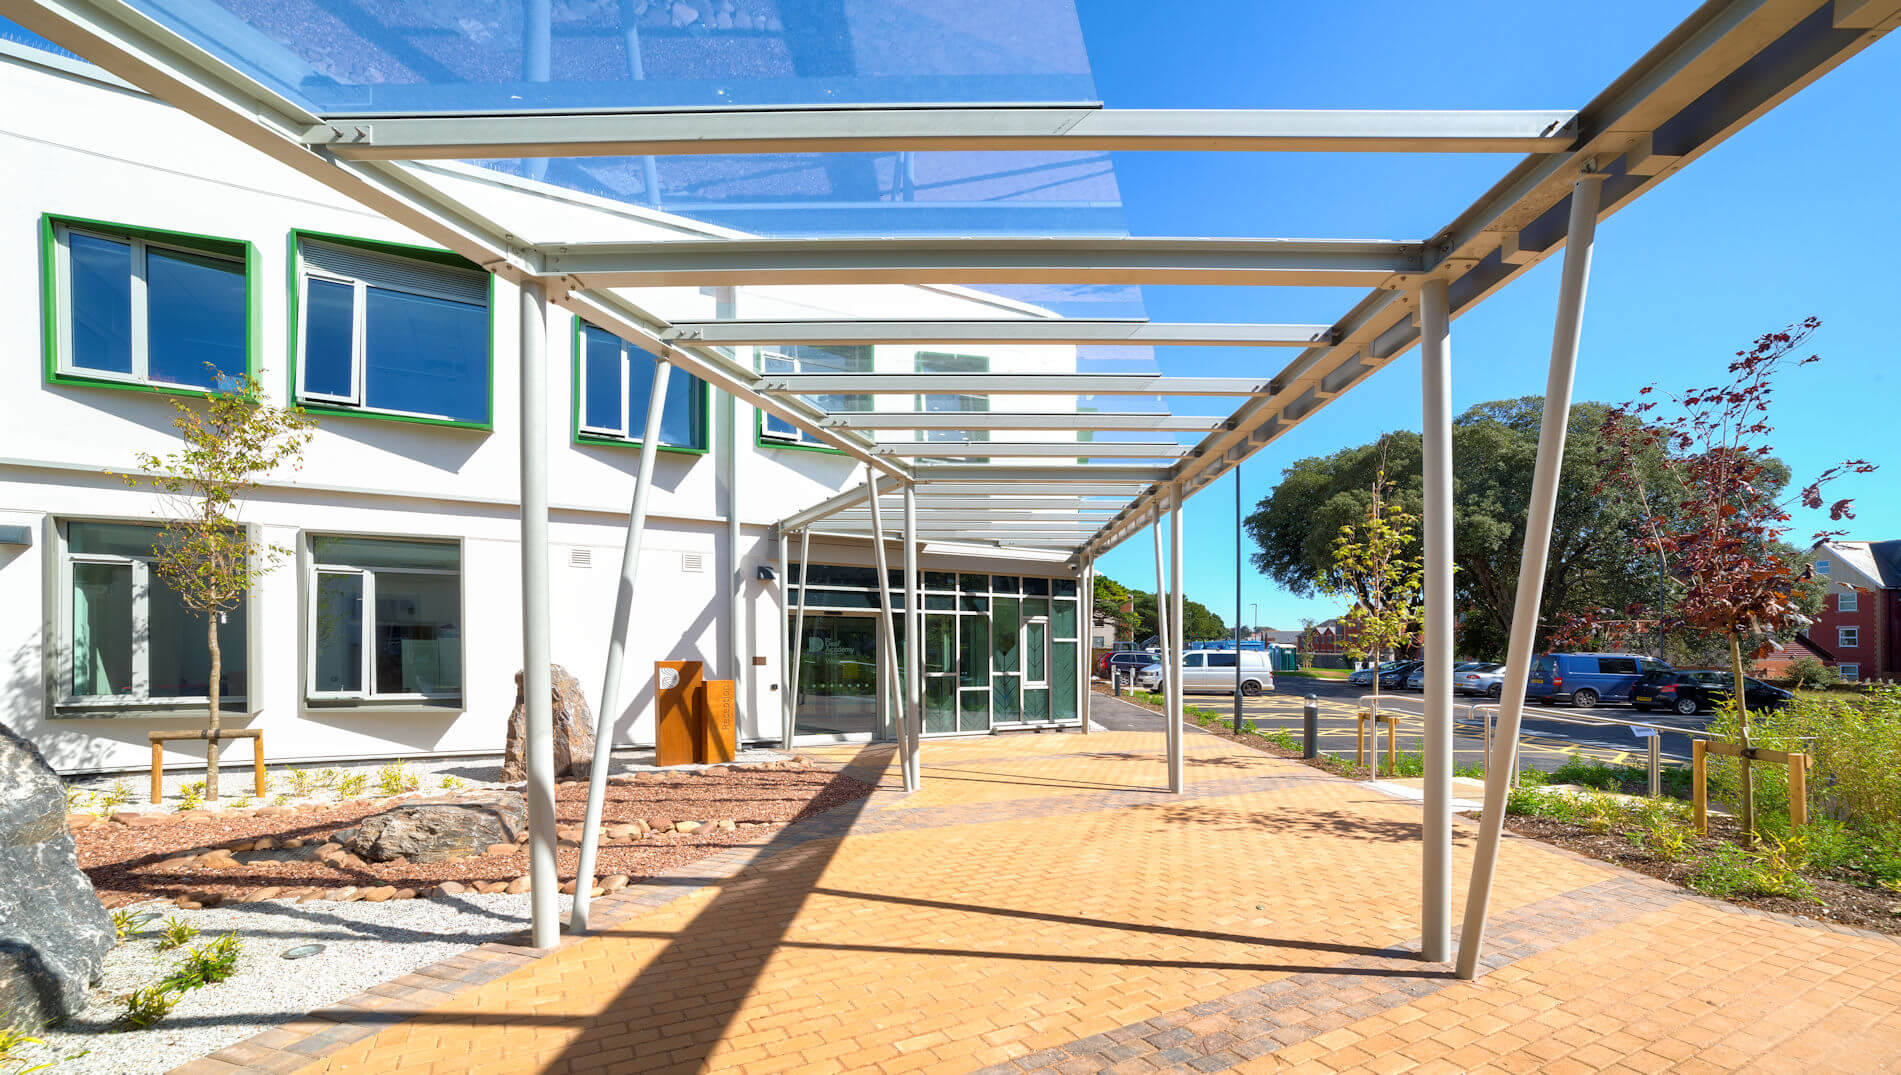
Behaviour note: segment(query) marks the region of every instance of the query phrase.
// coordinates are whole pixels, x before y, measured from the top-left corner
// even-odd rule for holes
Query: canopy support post
[[[1450,957],[1451,901],[1452,712],[1453,614],[1452,589],[1452,461],[1448,284],[1443,278],[1427,281],[1420,293],[1424,509],[1424,734],[1422,748],[1424,784],[1422,899],[1422,960],[1442,963]]]
[[[523,681],[531,899],[531,939],[535,948],[551,948],[559,941],[557,878],[549,594],[547,398],[547,294],[542,284],[526,280],[519,286],[520,522],[522,573]]]

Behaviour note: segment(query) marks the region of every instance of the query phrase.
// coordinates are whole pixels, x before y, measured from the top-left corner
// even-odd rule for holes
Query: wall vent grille
[[[569,566],[575,568],[592,568],[592,549],[584,547],[571,547],[569,551]]]
[[[697,553],[682,553],[681,558],[681,568],[683,572],[692,573],[699,573],[704,571],[704,560],[702,555]]]

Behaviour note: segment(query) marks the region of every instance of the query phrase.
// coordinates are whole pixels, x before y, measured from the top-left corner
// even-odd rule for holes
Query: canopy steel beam
[[[934,511],[919,507],[926,524],[980,524],[992,522],[1088,522],[1078,519],[1076,513],[1039,513],[1030,511],[997,509],[985,510]],[[869,512],[855,510],[841,513],[833,517],[841,522],[863,523],[869,520]]]
[[[1146,484],[1167,479],[1170,467],[1111,464],[1045,466],[1025,465],[937,464],[916,467],[914,471],[921,483],[943,482],[978,483],[991,488],[1022,483],[1049,485],[1072,482],[1080,486],[1093,486],[1099,483],[1140,482]]]
[[[1081,412],[1024,413],[1015,412],[835,412],[822,422],[829,428],[891,430],[895,431],[916,430],[1054,430],[1201,432],[1219,428],[1227,421],[1224,417],[1159,413]]]
[[[929,494],[930,485],[919,485],[917,498],[921,510],[933,512],[966,510],[1012,512],[1041,510],[1093,514],[1112,514],[1121,509],[1122,498],[1091,501],[1075,498],[1057,498],[1038,499],[1003,496],[992,498],[946,498]],[[860,510],[848,509],[844,514],[850,515]]]
[[[1080,482],[1072,484],[1048,484],[1018,483],[999,490],[988,480],[976,483],[958,480],[919,479],[919,494],[922,501],[929,502],[935,498],[990,497],[1000,495],[1012,497],[1083,497],[1114,498],[1118,504],[1146,488],[1146,482]],[[925,468],[928,474],[934,468]]]
[[[1177,443],[1066,440],[1042,442],[945,441],[881,442],[874,450],[875,454],[888,457],[921,459],[944,458],[1030,458],[1167,459],[1183,456],[1190,449]]]
[[[1452,153],[1533,153],[1565,150],[1573,140],[1570,111],[1211,110],[1105,109],[1093,105],[865,106],[683,110],[630,110],[414,116],[332,115],[302,132],[302,141],[350,160],[396,160],[731,154],[853,153],[881,151],[1034,150]]]
[[[583,288],[795,284],[1092,283],[1129,284],[1233,284],[1330,287],[1386,285],[1394,276],[1421,272],[1427,251],[1420,242],[1386,241],[1202,238],[1002,237],[908,238],[793,238],[544,244],[539,248],[541,271]]]
[[[1327,340],[1333,326],[1318,324],[1213,324],[1159,323],[1135,320],[1025,320],[920,321],[871,320],[861,321],[795,321],[677,322],[662,336],[668,339],[725,346],[822,345],[998,345],[1029,344],[1071,345],[1307,347]]]
[[[760,376],[752,382],[755,392],[780,395],[887,394],[948,394],[989,396],[1017,394],[1072,396],[1244,396],[1268,393],[1270,382],[1256,378],[1206,378],[1090,373],[815,373]]]

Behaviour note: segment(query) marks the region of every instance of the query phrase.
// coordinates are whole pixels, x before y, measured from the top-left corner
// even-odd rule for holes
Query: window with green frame
[[[223,389],[252,369],[253,267],[248,243],[85,221],[49,217],[43,223],[48,290],[46,317],[48,372],[51,379],[192,391]]]
[[[869,346],[844,346],[784,345],[758,349],[758,371],[763,374],[828,373],[870,372],[873,368],[873,348]],[[758,436],[761,443],[771,445],[816,447],[834,450],[817,438],[779,417],[761,412]],[[870,393],[817,395],[809,397],[814,404],[831,412],[872,411],[874,398]]]
[[[606,330],[576,319],[575,340],[575,416],[577,437],[583,441],[638,444],[644,435],[657,363],[655,356]],[[705,452],[709,442],[709,394],[703,381],[676,369],[670,374],[661,419],[659,448]]]
[[[297,261],[295,342],[297,359],[294,392],[298,402],[332,413],[357,413],[485,427],[491,423],[492,336],[489,275],[446,252],[406,251],[392,245],[297,235]]]

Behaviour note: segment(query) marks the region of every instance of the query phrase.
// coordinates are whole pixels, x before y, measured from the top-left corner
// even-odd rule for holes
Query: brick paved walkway
[[[191,1074],[244,1072],[915,1071],[1264,1071],[1287,1067],[1397,1071],[1901,1070],[1901,944],[1894,939],[1732,908],[1529,840],[1508,839],[1502,851],[1489,973],[1470,984],[1417,960],[1418,808],[1294,763],[1247,751],[1190,730],[1184,796],[1159,791],[1161,736],[1138,732],[1013,737],[925,745],[924,790],[904,798],[888,747],[825,749],[822,759],[882,778],[884,791],[751,848],[735,849],[601,901],[605,931],[542,955],[490,945],[186,1066]],[[1456,877],[1468,870],[1472,830],[1458,833]]]

